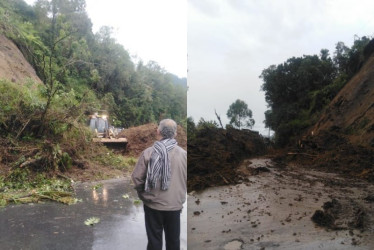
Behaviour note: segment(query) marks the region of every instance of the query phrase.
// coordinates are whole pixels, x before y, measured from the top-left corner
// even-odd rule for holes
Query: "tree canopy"
[[[237,99],[235,102],[230,105],[228,110],[227,112],[227,116],[230,120],[230,124],[235,127],[239,129],[248,127],[251,128],[255,124],[255,120],[253,119],[252,118],[252,112],[248,107],[248,106],[244,101]]]
[[[141,63],[136,64],[132,61],[128,51],[113,38],[111,27],[103,27],[96,33],[92,33],[92,23],[85,10],[86,6],[85,0],[37,0],[33,6],[29,6],[22,0],[5,0],[0,2],[0,32],[15,42],[47,87],[47,93],[67,92],[74,89],[79,100],[90,92],[97,98],[97,105],[86,108],[88,113],[96,109],[106,109],[111,115],[113,125],[127,127],[155,121],[166,117],[170,117],[178,122],[185,121],[187,113],[186,93],[187,94],[186,78],[181,78],[166,71],[155,62]]]

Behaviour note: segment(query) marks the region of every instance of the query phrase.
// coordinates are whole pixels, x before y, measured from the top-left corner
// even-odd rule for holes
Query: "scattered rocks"
[[[366,214],[360,206],[356,203],[352,201],[339,201],[336,199],[332,199],[331,201],[325,202],[323,206],[323,210],[316,210],[311,219],[318,225],[324,227],[331,229],[337,230],[344,229],[360,229],[364,228],[364,222]]]

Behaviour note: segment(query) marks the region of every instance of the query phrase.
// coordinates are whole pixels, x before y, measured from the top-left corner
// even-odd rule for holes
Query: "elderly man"
[[[180,214],[186,198],[187,166],[187,154],[185,150],[178,146],[175,137],[177,133],[177,124],[172,119],[166,119],[161,121],[157,130],[158,137],[162,139],[155,142],[153,146],[143,151],[138,161],[132,174],[132,178],[139,197],[144,202],[145,223],[148,240],[147,250],[162,250],[162,237],[163,231],[165,231],[166,247],[167,250],[180,250]]]

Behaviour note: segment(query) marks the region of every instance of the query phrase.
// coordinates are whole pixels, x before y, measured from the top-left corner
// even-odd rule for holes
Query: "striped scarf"
[[[157,182],[161,177],[161,190],[167,190],[169,185],[171,175],[170,162],[169,158],[168,153],[171,150],[177,145],[177,141],[174,139],[163,139],[163,140],[155,142],[153,146],[153,150],[148,166],[147,175],[145,185],[145,191],[148,192],[156,187]]]

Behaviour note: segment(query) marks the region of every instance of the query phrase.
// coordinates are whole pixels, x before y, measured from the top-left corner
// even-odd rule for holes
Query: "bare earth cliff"
[[[19,50],[14,43],[4,36],[0,34],[0,79],[4,79],[19,83],[25,83],[30,78],[34,81],[42,83],[36,74],[35,70],[33,68],[27,61]]]

